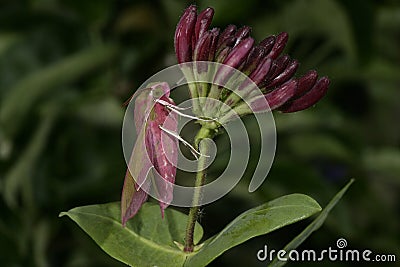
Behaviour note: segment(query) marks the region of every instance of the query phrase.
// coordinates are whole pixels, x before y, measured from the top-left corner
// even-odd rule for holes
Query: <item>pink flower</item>
[[[162,128],[175,133],[177,129],[177,121],[176,114],[172,114],[166,105],[175,106],[174,101],[169,97],[170,89],[166,83],[158,83],[135,94],[135,103],[134,118],[137,135],[138,136],[134,147],[129,165],[130,167],[126,173],[122,194],[121,205],[121,217],[123,225],[138,212],[143,203],[147,200],[148,194],[151,186],[155,192],[157,192],[162,215],[164,215],[164,211],[172,200],[173,196],[173,189],[172,185],[175,181],[178,143],[177,139],[170,136],[161,129]],[[148,179],[155,176],[162,178],[160,179]]]

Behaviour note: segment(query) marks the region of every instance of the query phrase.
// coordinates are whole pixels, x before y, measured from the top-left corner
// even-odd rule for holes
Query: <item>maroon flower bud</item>
[[[265,93],[265,98],[268,102],[270,109],[273,110],[281,106],[287,102],[295,93],[297,85],[297,81],[293,80],[291,81],[286,83],[282,85],[278,88],[266,94]]]
[[[192,40],[194,32],[194,28],[196,21],[197,14],[197,10],[195,6],[191,5],[186,9],[179,22],[176,29],[175,34],[174,42],[175,48],[175,52],[177,57],[178,63],[188,62],[192,60]]]
[[[296,60],[292,60],[288,65],[285,70],[273,79],[267,86],[267,88],[275,87],[286,82],[287,81],[292,78],[296,71],[299,65],[297,61]]]
[[[217,53],[217,55],[223,50],[226,48],[232,48],[234,46],[235,42],[235,37],[229,37],[225,39],[224,43],[222,43],[220,47],[217,47],[216,55]]]
[[[210,51],[208,59],[210,61],[214,61],[214,60],[216,53],[217,44],[218,38],[220,31],[220,29],[218,28],[214,28],[210,31],[212,36],[211,38],[210,49]]]
[[[236,29],[237,29],[235,25],[228,25],[224,30],[219,37],[218,43],[217,44],[217,48],[219,51],[223,49],[227,46],[228,46],[228,43],[232,43],[232,47],[235,41],[235,35]]]
[[[255,46],[250,52],[246,62],[242,70],[245,74],[249,74],[254,71],[262,59],[265,54],[265,48],[261,46]]]
[[[268,110],[273,110],[281,106],[287,102],[294,94],[296,89],[297,83],[295,80],[293,80],[264,95],[255,98],[251,100],[249,104],[252,112],[258,112]],[[269,106],[268,108],[265,102],[267,100]]]
[[[290,57],[287,55],[282,55],[273,61],[270,73],[269,73],[267,78],[268,80],[269,81],[273,79],[283,72],[286,68],[288,64],[290,61]]]
[[[261,41],[258,45],[254,47],[254,40],[250,37],[251,27],[245,26],[239,29],[234,25],[227,26],[222,32],[217,28],[208,31],[214,12],[212,8],[207,8],[197,16],[195,6],[190,6],[184,13],[178,25],[175,36],[175,50],[179,63],[190,61],[212,61],[218,62],[240,70],[246,74],[254,83],[243,81],[232,76],[233,73],[225,69],[217,70],[214,80],[218,85],[230,81],[229,86],[237,90],[235,94],[231,94],[221,86],[211,86],[210,90],[204,90],[200,87],[196,89],[201,91],[210,98],[222,100],[241,114],[249,114],[253,105],[249,106],[240,98],[248,97],[258,110],[266,99],[270,104],[270,109],[279,109],[285,112],[292,112],[304,109],[314,104],[325,94],[330,81],[325,77],[317,81],[318,75],[316,71],[310,71],[299,79],[292,79],[300,64],[295,60],[291,60],[288,55],[281,55],[288,41],[288,35],[285,31],[276,36],[272,35]],[[255,85],[268,92],[257,100],[254,93]],[[198,62],[197,69],[203,72],[202,63]],[[225,116],[221,109],[219,116]]]
[[[210,31],[207,31],[202,35],[196,44],[193,55],[193,60],[196,61],[204,61],[208,60],[210,52],[210,47],[212,39],[212,35]]]
[[[253,83],[248,80],[244,81],[238,88],[239,94],[241,98],[245,98],[249,95],[255,90],[257,91],[258,89],[259,84],[263,81],[265,77],[268,73],[270,69],[271,65],[271,59],[267,58],[264,58],[257,67],[250,75],[249,77],[253,82]],[[235,100],[231,104],[226,101],[225,102],[228,106],[239,101],[239,99],[235,98]]]
[[[298,98],[311,89],[317,81],[318,75],[317,71],[313,70],[310,70],[309,72],[300,78],[298,80],[298,84],[296,92],[294,96],[294,98]]]
[[[210,51],[213,34],[209,31],[208,31],[201,35],[201,36],[195,47],[193,55],[193,60],[196,61],[208,61],[210,55]],[[208,70],[207,66],[208,65],[203,62],[196,62],[197,70],[199,73],[203,73],[207,71]]]
[[[268,56],[269,57],[273,59],[277,58],[281,53],[284,49],[288,40],[288,33],[284,32],[281,33],[277,35],[279,36],[277,36],[274,44]]]
[[[244,61],[247,57],[254,43],[254,39],[252,38],[247,38],[242,40],[239,44],[232,49],[229,54],[225,59],[223,63],[232,67],[235,68],[239,67]]]
[[[312,106],[318,102],[326,93],[329,86],[330,80],[326,77],[322,77],[322,78],[318,80],[312,88],[302,96],[292,101],[286,105],[280,110],[285,113],[294,112],[306,109]]]
[[[259,47],[260,46],[264,47],[265,51],[266,54],[270,52],[275,43],[276,38],[273,34],[272,36],[270,36],[266,38],[259,43]]]
[[[260,83],[264,80],[268,73],[270,69],[271,65],[271,59],[269,58],[264,58],[260,63],[256,69],[251,73],[249,77],[255,84],[260,85]]]
[[[241,42],[241,40],[246,38],[250,36],[249,35],[251,31],[251,27],[245,26],[244,26],[237,30],[237,32],[235,34],[236,41],[235,42],[235,46]]]
[[[195,32],[193,36],[192,43],[192,47],[195,48],[198,41],[202,35],[202,34],[206,32],[212,21],[213,15],[214,15],[214,11],[212,8],[208,8],[204,10],[197,16],[197,20],[195,26]]]

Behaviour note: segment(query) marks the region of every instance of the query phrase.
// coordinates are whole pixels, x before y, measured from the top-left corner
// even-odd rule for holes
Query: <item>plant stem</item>
[[[194,245],[193,240],[195,225],[198,218],[199,211],[202,194],[201,190],[201,186],[205,184],[206,177],[207,171],[205,168],[207,161],[205,156],[208,152],[208,146],[205,142],[200,143],[202,139],[214,137],[213,131],[203,126],[196,135],[195,140],[195,148],[202,154],[198,161],[198,171],[196,175],[194,194],[192,203],[192,207],[190,208],[186,230],[184,252],[193,252]]]

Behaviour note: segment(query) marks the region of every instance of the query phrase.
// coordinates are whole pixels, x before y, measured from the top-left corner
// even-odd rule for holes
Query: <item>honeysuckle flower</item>
[[[183,69],[184,74],[193,77],[200,76],[207,71],[207,65],[199,63],[206,61],[216,62],[240,71],[253,81],[238,79],[228,71],[220,69],[215,70],[214,77],[215,84],[199,83],[189,84],[192,99],[199,97],[217,100],[208,102],[200,100],[198,105],[193,105],[193,112],[200,117],[193,117],[200,121],[216,127],[232,118],[231,111],[225,110],[228,105],[239,117],[254,112],[268,110],[279,110],[283,112],[296,112],[307,108],[318,102],[325,94],[329,85],[329,80],[326,76],[319,79],[316,71],[312,70],[299,78],[294,77],[299,65],[297,61],[282,53],[288,40],[288,34],[284,32],[277,35],[271,35],[258,43],[250,36],[251,28],[247,26],[238,28],[234,25],[229,25],[222,31],[218,28],[209,29],[214,13],[213,8],[208,8],[197,14],[197,9],[193,4],[186,9],[177,26],[174,39],[175,51],[178,63],[197,62],[195,74]],[[156,83],[134,95],[135,102],[134,119],[138,137],[134,146],[128,170],[125,177],[121,203],[121,217],[123,225],[138,212],[143,203],[147,200],[150,187],[157,192],[162,215],[172,200],[176,171],[178,140],[189,146],[179,135],[175,135],[177,127],[176,114],[180,114],[173,101],[169,96],[170,90],[166,83]],[[227,83],[233,84],[237,87],[232,92],[221,86]],[[256,92],[254,84],[261,89],[261,94]],[[148,179],[156,174],[160,179]],[[216,105],[218,101],[224,103],[224,106]],[[200,152],[191,147],[195,154]],[[171,110],[177,113],[171,114]]]
[[[216,28],[208,29],[211,24],[214,12],[213,8],[208,8],[197,14],[197,8],[192,4],[184,12],[177,26],[175,34],[175,51],[178,63],[202,61],[211,61],[221,63],[237,69],[246,74],[262,91],[262,96],[252,96],[253,87],[246,84],[238,86],[237,90],[242,90],[241,97],[249,96],[248,105],[222,87],[213,85],[208,88],[203,84],[197,86],[197,91],[192,88],[191,92],[192,98],[199,97],[207,97],[220,100],[235,110],[240,116],[257,111],[261,111],[266,108],[262,103],[268,102],[270,110],[279,110],[285,113],[298,111],[306,109],[314,105],[326,94],[329,84],[329,80],[326,76],[318,79],[318,73],[313,69],[300,78],[294,77],[299,65],[297,61],[282,53],[288,41],[288,33],[284,32],[269,36],[257,44],[250,36],[251,28],[247,26],[238,29],[235,25],[229,25],[223,30]],[[203,114],[214,115],[209,113],[210,107],[206,106]],[[228,79],[227,75],[216,79]],[[223,118],[224,114],[219,112],[219,116]]]
[[[147,200],[149,191],[151,186],[157,192],[162,216],[164,216],[164,210],[172,200],[173,194],[173,189],[172,185],[175,181],[178,144],[178,140],[169,134],[177,131],[177,121],[176,114],[171,112],[168,107],[174,107],[175,103],[169,96],[170,90],[168,84],[164,83],[156,83],[143,90],[136,92],[132,99],[135,99],[134,119],[137,137],[129,164],[129,168],[126,173],[122,194],[121,203],[121,217],[123,225],[138,212],[143,203]],[[149,177],[159,176],[162,179],[150,179]],[[168,181],[168,183],[162,181]]]

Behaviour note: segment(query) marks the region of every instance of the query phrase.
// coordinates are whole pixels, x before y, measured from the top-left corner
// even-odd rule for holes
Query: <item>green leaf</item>
[[[183,266],[187,254],[180,250],[173,242],[184,243],[184,238],[187,216],[179,212],[172,209],[166,209],[164,219],[162,219],[160,209],[158,205],[150,203],[145,203],[135,217],[128,221],[125,228],[121,226],[120,202],[115,202],[106,204],[86,206],[74,208],[67,212],[62,212],[60,216],[67,215],[73,220],[107,253],[111,256],[120,261],[131,266]],[[201,225],[197,224],[194,237],[196,244],[202,238],[203,232]]]
[[[332,199],[315,220],[309,225],[297,236],[289,243],[283,248],[284,251],[288,251],[292,250],[296,248],[309,237],[312,233],[320,228],[324,222],[327,217],[329,213],[337,203],[343,196],[350,186],[354,181],[352,178],[345,186],[345,187],[338,192]],[[284,261],[279,261],[276,257],[269,266],[272,267],[279,267],[284,265],[287,263]]]
[[[308,196],[300,194],[293,194],[284,196],[252,209],[245,212],[240,215],[227,226],[217,235],[207,240],[202,248],[195,254],[190,255],[185,263],[185,266],[205,266],[224,252],[233,247],[244,242],[253,237],[266,234],[282,227],[306,218],[321,210],[321,208],[317,202]]]

